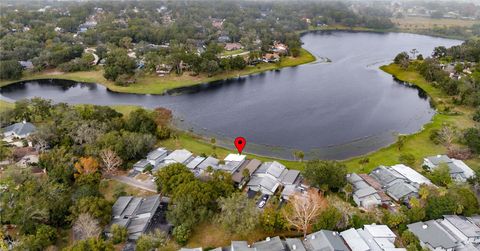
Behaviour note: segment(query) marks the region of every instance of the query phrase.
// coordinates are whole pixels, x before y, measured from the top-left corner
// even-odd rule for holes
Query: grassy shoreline
[[[291,57],[282,58],[281,62],[277,63],[261,63],[256,66],[248,66],[243,70],[239,70],[226,72],[210,77],[204,74],[196,76],[191,76],[186,73],[180,77],[173,74],[163,77],[147,74],[143,77],[139,78],[136,83],[129,86],[119,86],[103,77],[103,70],[98,69],[90,71],[67,73],[61,73],[54,71],[47,71],[39,73],[27,75],[21,79],[12,81],[0,81],[0,87],[26,80],[53,79],[63,79],[81,82],[102,84],[112,91],[124,93],[145,94],[163,94],[169,90],[182,87],[192,86],[204,83],[246,76],[267,71],[280,69],[286,67],[291,67],[316,61],[316,57],[306,50],[302,48],[299,56],[295,58]]]

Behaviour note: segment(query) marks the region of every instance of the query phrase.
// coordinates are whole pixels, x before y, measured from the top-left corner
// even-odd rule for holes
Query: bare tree
[[[81,240],[94,237],[98,237],[100,235],[101,231],[98,220],[97,220],[91,216],[92,215],[85,213],[81,213],[78,217],[74,224],[73,229],[76,239]]]
[[[297,193],[292,196],[287,207],[284,212],[285,218],[290,225],[294,227],[298,230],[303,232],[305,238],[309,229],[318,216],[327,208],[328,204],[326,200],[318,191],[319,190],[311,189],[304,193]]]
[[[446,125],[445,125],[440,129],[439,133],[440,139],[443,145],[449,150],[451,149],[453,142],[455,138],[456,134],[455,130],[450,127]]]
[[[118,168],[122,165],[123,161],[116,153],[116,152],[110,149],[105,149],[100,152],[100,157],[102,161],[105,173],[110,174],[114,173]]]

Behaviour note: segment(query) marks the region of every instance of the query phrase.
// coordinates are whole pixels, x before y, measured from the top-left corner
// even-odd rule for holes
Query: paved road
[[[133,178],[125,176],[112,176],[109,178],[116,180],[125,184],[139,188],[145,190],[157,193],[157,189],[155,183],[149,180],[143,181],[139,181]]]

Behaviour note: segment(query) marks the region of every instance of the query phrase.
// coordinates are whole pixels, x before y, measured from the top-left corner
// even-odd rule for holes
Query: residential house
[[[273,47],[272,51],[280,54],[287,54],[288,50],[288,46],[282,43],[275,41]]]
[[[127,228],[128,240],[133,241],[138,239],[141,234],[147,233],[155,229],[161,229],[167,231],[169,231],[171,227],[165,220],[165,214],[169,200],[166,198],[161,198],[159,194],[147,197],[141,198],[143,197],[122,196],[117,199],[112,208],[112,220],[105,230],[106,236],[111,236],[111,226],[116,224]]]
[[[287,250],[282,241],[280,238],[281,237],[275,236],[277,237],[271,237],[273,238],[268,237],[263,241],[253,243],[251,246],[255,251],[273,251],[271,250],[280,251],[287,251]]]
[[[301,240],[302,239],[294,238],[286,238],[284,242],[285,245],[287,246],[288,250],[293,251],[306,251],[306,249]]]
[[[167,152],[168,153],[166,149],[162,147],[160,147],[150,152],[147,156],[147,160],[153,167],[157,167],[167,156]]]
[[[33,69],[34,67],[33,63],[31,62],[33,61],[29,61],[30,60],[26,61],[18,61],[18,62],[22,67],[24,70],[26,69],[30,70],[28,69]]]
[[[156,73],[160,76],[164,76],[168,74],[172,71],[173,67],[170,65],[165,64],[161,64],[156,66]]]
[[[219,170],[221,170],[232,174],[238,170],[242,164],[246,161],[246,157],[245,155],[235,154],[230,154],[226,156],[224,160],[224,164],[220,164],[214,169]]]
[[[224,19],[222,19],[212,18],[212,26],[216,28],[217,29],[222,29],[223,27],[223,25]]]
[[[224,49],[228,51],[238,50],[243,49],[243,46],[239,43],[226,43]]]
[[[391,170],[395,171],[404,177],[409,181],[412,183],[430,185],[432,185],[431,181],[413,169],[405,165],[401,164],[399,164],[391,166]]]
[[[427,248],[431,250],[440,251],[454,251],[459,245],[457,240],[449,233],[435,220],[431,220],[426,222],[418,222],[407,225],[408,230],[414,234],[420,241],[421,246]]]
[[[253,160],[248,160],[243,163],[232,175],[232,179],[236,185],[240,188],[243,187],[252,174],[261,166],[262,162],[256,159],[251,159]],[[247,177],[244,176],[244,170],[248,170],[249,176]]]
[[[363,229],[357,229],[358,234],[365,240],[371,251],[391,251],[396,250],[398,251],[403,250],[407,250],[402,248],[396,248],[394,243],[395,243],[396,236],[393,232],[389,227],[385,225],[380,225],[372,224],[370,225],[364,225]]]
[[[451,178],[456,181],[460,182],[464,182],[475,175],[473,170],[467,165],[463,161],[451,158],[445,155],[437,155],[435,156],[431,156],[424,159],[423,166],[430,170],[434,170],[442,164],[448,166],[450,173]]]
[[[351,184],[353,188],[353,192],[352,196],[355,203],[359,206],[365,208],[372,208],[377,206],[382,203],[382,197],[378,194],[376,189],[371,186],[361,177],[355,173],[347,174],[347,181]]]
[[[340,233],[341,236],[345,242],[350,248],[353,251],[370,251],[370,248],[363,238],[359,234],[356,229],[352,228],[349,229],[344,231]]]
[[[149,161],[145,159],[144,159],[137,161],[133,166],[133,170],[139,172],[144,172],[146,168],[150,166],[151,167],[153,168],[153,164],[152,166]]]
[[[209,156],[196,167],[204,172],[209,168],[207,167],[212,167],[213,169],[217,169],[218,165],[220,161],[217,159],[213,157]]]
[[[283,165],[275,161],[271,162],[266,162],[261,165],[253,174],[250,179],[247,185],[249,189],[255,191],[260,191],[265,194],[273,195],[277,189],[281,186],[297,184],[299,183],[300,172],[296,170],[289,170]]]
[[[186,164],[190,161],[189,160],[193,159],[192,155],[194,155],[191,152],[185,149],[179,149],[181,150],[176,150],[172,152],[164,158],[164,161],[163,161],[166,165],[176,163]]]
[[[303,194],[306,190],[307,192],[307,188],[302,186],[301,184],[292,184],[290,185],[285,185],[283,190],[282,191],[281,195],[281,199],[285,200],[289,200],[291,196],[292,196],[295,194]]]
[[[196,169],[199,164],[207,158],[204,157],[198,156],[196,157],[189,162],[186,166],[191,170],[192,170]]]
[[[280,55],[277,53],[267,53],[263,56],[262,61],[268,63],[272,63],[279,62],[280,60]]]
[[[447,231],[453,235],[456,239],[465,244],[480,244],[480,227],[475,224],[474,222],[470,221],[467,217],[455,215],[443,215],[444,219],[440,223]]]
[[[36,131],[36,127],[31,123],[27,122],[24,119],[24,121],[17,123],[11,125],[6,127],[2,128],[3,135],[5,141],[10,142],[17,138],[20,139],[24,139]]]
[[[321,230],[308,235],[307,235],[304,241],[305,248],[310,251],[351,251],[346,245],[339,233],[334,231],[325,230]]]
[[[218,39],[217,39],[219,43],[227,43],[231,41],[230,37],[225,35],[220,36]]]
[[[376,190],[378,195],[380,196],[382,204],[385,205],[389,205],[391,202],[392,201],[390,197],[382,190],[382,186],[378,181],[367,174],[358,174],[365,182]]]

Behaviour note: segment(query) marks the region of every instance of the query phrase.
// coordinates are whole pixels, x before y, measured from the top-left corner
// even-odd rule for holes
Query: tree
[[[111,242],[105,242],[103,239],[99,238],[90,238],[88,239],[79,241],[68,247],[63,249],[65,251],[89,251],[96,250],[109,251],[113,251],[115,250]]]
[[[100,157],[102,161],[105,173],[110,174],[115,173],[122,164],[123,162],[122,160],[113,150],[109,149],[105,149],[100,152]]]
[[[155,178],[155,181],[157,185],[157,190],[163,194],[170,195],[174,192],[176,188],[182,184],[190,182],[196,180],[193,174],[184,164],[174,163],[176,164],[171,164],[161,169],[156,173],[154,174]]]
[[[457,204],[455,200],[448,196],[430,196],[427,200],[426,213],[426,217],[429,219],[437,219],[442,217],[443,215],[454,214],[456,209],[457,209]]]
[[[345,165],[339,162],[335,161],[325,161],[315,160],[307,162],[306,166],[303,172],[303,176],[309,181],[311,185],[320,188],[325,191],[332,190],[338,191],[338,189],[342,188],[346,183],[346,179],[347,169]]]
[[[139,251],[149,251],[156,250],[166,245],[168,238],[167,234],[159,229],[155,229],[152,233],[144,234],[142,234],[138,239],[136,243],[136,250]]]
[[[304,152],[300,150],[295,150],[293,153],[295,159],[298,159],[301,163],[304,157]]]
[[[400,153],[399,160],[400,162],[405,164],[411,166],[415,164],[415,156],[413,154],[409,153],[402,153],[401,155]]]
[[[418,54],[418,50],[414,48],[414,50],[413,48],[410,52],[411,55],[412,53],[412,58],[415,59],[416,57],[417,52]]]
[[[263,211],[260,216],[260,218],[259,223],[262,229],[267,233],[273,234],[275,232],[284,230],[287,226],[287,223],[285,218],[281,211],[277,210],[276,206],[272,205],[268,205]]]
[[[128,233],[126,228],[117,224],[113,224],[111,227],[112,239],[113,244],[115,244],[124,243],[127,239]]]
[[[342,189],[345,194],[346,200],[348,202],[352,193],[353,193],[353,186],[349,183],[347,183]]]
[[[87,214],[99,220],[102,225],[106,224],[110,221],[111,213],[111,203],[105,199],[100,197],[92,196],[88,196],[79,199],[70,209],[71,213],[71,219],[73,220],[83,214]]]
[[[399,135],[397,139],[397,148],[399,151],[402,150],[402,149],[406,142],[407,136],[405,135]]]
[[[433,57],[437,58],[441,58],[446,56],[447,54],[447,48],[443,46],[438,46],[440,47],[435,47],[432,56],[433,54]]]
[[[89,174],[94,173],[98,171],[100,166],[96,159],[90,156],[91,157],[81,157],[78,162],[76,162],[74,166],[77,172],[75,173],[75,177],[81,176],[81,175],[85,174]]]
[[[104,77],[109,80],[116,81],[119,76],[123,74],[128,75],[133,75],[136,65],[135,61],[131,58],[127,54],[126,50],[120,49],[115,49],[107,54],[106,61],[104,67]]]
[[[225,229],[232,233],[245,234],[253,230],[257,226],[259,217],[259,212],[256,207],[255,201],[248,199],[244,193],[233,193],[230,197],[226,198],[220,198],[218,202],[221,210],[217,220]]]
[[[401,212],[391,212],[387,210],[384,210],[383,223],[385,223],[388,227],[392,228],[396,228],[400,225],[405,223],[407,219],[405,215]]]
[[[407,52],[402,52],[398,54],[397,55],[394,59],[394,63],[400,65],[404,62],[409,60],[409,56]]]
[[[0,61],[0,79],[5,80],[9,80],[20,79],[22,76],[22,71],[23,69],[21,65],[17,61],[13,60],[3,61],[4,60]]]
[[[343,217],[341,212],[335,207],[333,206],[329,206],[322,212],[316,220],[313,226],[313,231],[318,231],[323,229],[328,230],[339,230],[342,228],[341,227],[338,222],[341,222]]]
[[[327,201],[319,192],[314,189],[310,189],[304,194],[297,193],[292,196],[289,203],[284,212],[285,217],[288,223],[292,226],[303,233],[305,239],[307,234],[313,223],[317,218],[327,207]]]
[[[188,226],[184,224],[183,224],[174,228],[173,232],[173,236],[174,236],[176,242],[182,245],[186,244],[186,243],[190,237],[191,233],[191,228]]]
[[[431,172],[429,176],[430,180],[435,184],[441,186],[448,186],[452,181],[450,174],[450,170],[447,164],[442,163]]]
[[[101,229],[99,225],[99,222],[90,215],[86,213],[81,213],[78,217],[73,226],[73,230],[75,234],[77,240],[82,240],[90,238],[96,238],[100,235],[101,231]]]
[[[464,132],[463,136],[465,143],[472,151],[476,153],[480,153],[480,129],[478,128],[469,128]]]
[[[135,110],[130,113],[126,122],[126,125],[129,131],[143,133],[148,133],[154,135],[156,134],[157,126],[157,125],[154,119],[154,115],[150,112],[142,108],[138,108],[140,109]]]

